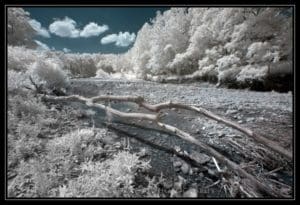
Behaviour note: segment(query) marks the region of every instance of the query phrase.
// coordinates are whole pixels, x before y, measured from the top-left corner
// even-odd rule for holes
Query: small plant
[[[59,188],[59,196],[64,197],[135,197],[134,180],[135,174],[138,168],[139,169],[145,170],[150,168],[149,162],[141,161],[136,154],[132,154],[126,151],[122,151],[117,153],[112,160],[106,160],[103,162],[84,162],[81,166],[82,175],[75,179],[70,181],[66,187]]]

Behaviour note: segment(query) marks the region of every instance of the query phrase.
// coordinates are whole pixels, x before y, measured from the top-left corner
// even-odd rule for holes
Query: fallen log
[[[245,134],[253,139],[258,142],[264,145],[273,151],[282,155],[290,160],[294,159],[292,153],[278,145],[278,144],[258,134],[247,128],[243,127],[237,123],[233,122],[229,120],[219,116],[203,108],[181,104],[182,103],[175,103],[171,101],[157,104],[153,105],[146,103],[142,97],[138,96],[137,97],[133,96],[114,96],[105,95],[101,96],[97,96],[90,99],[93,102],[104,100],[126,101],[135,103],[145,108],[150,111],[157,112],[163,109],[178,108],[187,110],[194,111],[214,120],[218,122],[221,122]]]
[[[94,103],[90,98],[86,98],[78,95],[66,96],[61,96],[57,97],[44,95],[41,99],[48,100],[76,100],[84,103],[90,107],[97,107],[106,111],[121,118],[130,119],[141,119],[153,121],[161,128],[168,131],[185,140],[198,146],[205,152],[209,154],[214,157],[227,166],[234,172],[246,178],[254,184],[257,189],[268,194],[273,197],[283,197],[280,193],[274,190],[270,187],[260,182],[257,178],[243,170],[240,166],[224,156],[208,145],[195,139],[194,137],[187,133],[171,125],[166,124],[158,121],[160,117],[157,115],[141,113],[124,113],[104,105],[98,103]],[[160,104],[159,108],[166,108],[167,104]],[[120,99],[125,100],[124,97]]]

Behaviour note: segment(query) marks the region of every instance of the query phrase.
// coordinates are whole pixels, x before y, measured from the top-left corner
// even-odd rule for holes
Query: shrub
[[[126,151],[122,151],[115,155],[114,159],[101,162],[91,162],[91,161],[83,163],[81,166],[82,175],[75,179],[70,181],[67,186],[60,187],[59,192],[59,197],[134,197],[134,188],[133,186],[135,173],[137,169],[149,169],[150,167],[149,163],[140,160],[136,154],[132,154]]]
[[[34,78],[39,80],[40,82],[38,83],[43,83],[44,80],[46,88],[53,90],[56,89],[63,89],[68,87],[69,83],[68,76],[67,78],[67,73],[62,70],[60,62],[55,60],[56,59],[48,59],[43,61],[39,60],[31,65],[31,71]]]
[[[30,83],[28,74],[25,72],[26,73],[21,72],[17,72],[13,70],[8,70],[7,75],[7,91],[11,93],[16,91],[16,92],[20,90],[25,88],[26,87],[31,87],[31,83]]]

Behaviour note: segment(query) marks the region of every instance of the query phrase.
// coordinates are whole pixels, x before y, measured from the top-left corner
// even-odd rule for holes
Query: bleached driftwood
[[[243,127],[237,123],[234,122],[219,116],[203,108],[181,104],[182,103],[175,103],[171,101],[152,105],[145,102],[144,98],[137,96],[116,96],[105,95],[101,96],[98,96],[91,98],[91,101],[94,102],[106,100],[119,101],[133,102],[146,109],[150,111],[157,112],[163,109],[167,109],[174,108],[183,109],[197,112],[209,118],[222,123],[242,132],[256,141],[264,145],[273,151],[282,155],[290,160],[294,159],[292,153],[278,145],[278,144],[258,134],[247,128]]]
[[[130,119],[140,119],[147,120],[155,122],[158,126],[167,131],[172,133],[181,138],[189,142],[198,146],[204,151],[217,159],[228,167],[234,172],[246,178],[253,183],[258,190],[265,192],[271,196],[276,197],[282,197],[281,193],[274,190],[270,187],[260,182],[257,178],[252,175],[248,173],[237,164],[224,156],[208,145],[195,139],[195,138],[186,132],[175,127],[171,125],[166,124],[159,121],[159,114],[153,115],[154,114],[136,113],[128,113],[122,112],[112,108],[95,102],[101,100],[114,100],[135,102],[149,110],[156,111],[156,112],[162,109],[175,107],[184,109],[186,108],[194,110],[194,108],[190,108],[189,106],[185,106],[181,104],[174,104],[171,102],[154,105],[149,105],[144,102],[143,98],[139,97],[123,96],[99,96],[91,98],[86,98],[82,96],[77,95],[67,96],[61,96],[57,97],[44,95],[42,98],[45,100],[75,100],[84,103],[88,106],[93,107],[97,107],[106,111],[121,118]]]

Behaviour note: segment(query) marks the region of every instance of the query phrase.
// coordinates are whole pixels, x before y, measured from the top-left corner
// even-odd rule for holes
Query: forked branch
[[[248,173],[237,164],[224,156],[214,149],[208,145],[195,139],[194,137],[180,129],[171,125],[166,124],[159,121],[159,115],[148,114],[142,113],[125,113],[98,103],[95,103],[95,101],[102,100],[107,98],[107,100],[113,100],[128,101],[137,103],[146,108],[148,107],[149,110],[158,111],[162,109],[174,107],[192,110],[194,110],[194,107],[187,106],[180,104],[173,104],[172,102],[164,103],[153,105],[146,104],[142,98],[136,98],[128,96],[120,97],[122,96],[100,96],[92,98],[86,98],[81,96],[75,95],[70,96],[61,96],[57,97],[51,96],[44,96],[41,98],[48,100],[74,100],[82,102],[91,107],[97,107],[106,111],[121,118],[130,119],[141,119],[153,121],[160,127],[165,130],[172,133],[177,136],[184,140],[196,145],[204,151],[217,159],[228,167],[233,171],[238,174],[250,180],[255,186],[259,190],[267,193],[271,196],[276,197],[282,197],[282,195],[268,186],[260,182],[257,178],[252,175]]]

